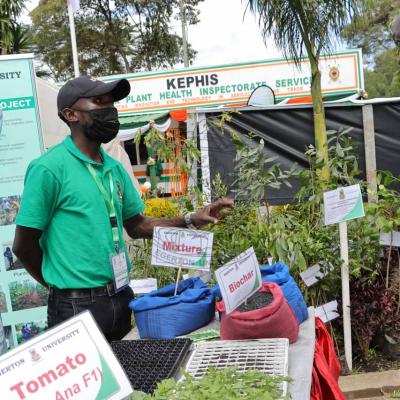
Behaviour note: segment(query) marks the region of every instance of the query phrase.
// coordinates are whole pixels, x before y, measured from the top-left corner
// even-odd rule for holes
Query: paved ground
[[[339,382],[341,388],[347,399],[361,399],[366,400],[385,399],[382,395],[382,388],[386,392],[392,392],[395,390],[400,390],[400,370],[395,370],[389,371],[375,373],[357,374],[340,377]]]

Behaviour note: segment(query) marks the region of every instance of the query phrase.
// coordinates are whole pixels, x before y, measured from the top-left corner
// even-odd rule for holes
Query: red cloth
[[[344,400],[346,399],[338,384],[338,379],[340,374],[341,368],[340,364],[335,352],[332,340],[324,324],[320,318],[315,318],[316,330],[316,338],[313,369],[312,376],[311,400]]]
[[[288,338],[291,344],[297,340],[299,328],[297,320],[293,311],[287,302],[280,287],[276,283],[270,282],[263,282],[259,292],[269,292],[273,295],[273,299],[272,303],[260,309],[244,312],[234,311],[230,314],[226,316],[225,309],[223,300],[217,303],[217,310],[222,313],[221,320],[220,334],[222,340],[245,339],[274,338]]]
[[[187,109],[179,109],[177,110],[171,110],[169,113],[172,119],[173,119],[178,122],[182,122],[187,120]]]

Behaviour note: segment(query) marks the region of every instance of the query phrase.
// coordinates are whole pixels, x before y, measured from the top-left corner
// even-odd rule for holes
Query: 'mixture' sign
[[[151,263],[153,265],[177,268],[182,268],[202,270],[210,270],[212,245],[213,241],[213,233],[205,231],[175,228],[155,227],[153,235],[152,258]]]

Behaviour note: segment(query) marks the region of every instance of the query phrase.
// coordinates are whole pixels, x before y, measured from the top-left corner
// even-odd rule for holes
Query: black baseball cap
[[[118,101],[126,97],[130,92],[130,82],[126,79],[121,79],[106,83],[93,79],[88,76],[82,76],[71,80],[64,84],[58,92],[57,101],[58,115],[64,122],[65,119],[62,113],[65,108],[70,108],[75,102],[81,98],[87,98],[106,94],[110,94],[113,97],[114,101]]]

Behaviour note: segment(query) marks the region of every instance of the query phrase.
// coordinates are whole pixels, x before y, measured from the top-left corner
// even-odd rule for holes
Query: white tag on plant
[[[195,271],[193,276],[195,277],[199,277],[204,283],[207,283],[211,281],[211,273],[210,271],[206,271],[198,270],[196,271]]]
[[[323,278],[327,275],[334,269],[333,265],[330,264],[325,267],[319,264],[315,264],[315,265],[300,273],[300,275],[305,284],[309,287],[313,285]]]
[[[339,313],[337,312],[338,304],[336,300],[330,302],[316,308],[315,311],[315,316],[321,318],[321,320],[325,323],[338,317],[339,317]]]
[[[267,257],[268,263],[268,265],[272,265],[273,263],[273,257]]]
[[[400,247],[400,232],[396,231],[386,233],[382,232],[380,235],[380,244],[384,246],[389,246]]]

